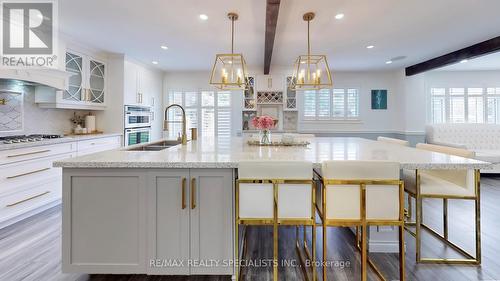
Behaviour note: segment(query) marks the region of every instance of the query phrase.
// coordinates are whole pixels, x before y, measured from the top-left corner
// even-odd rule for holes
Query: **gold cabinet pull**
[[[197,179],[193,178],[191,180],[191,209],[195,209],[196,207],[196,200],[195,196],[196,188],[196,180]]]
[[[24,173],[12,176],[6,177],[7,179],[11,179],[20,177],[33,174],[49,170],[52,168],[48,167],[46,168],[45,168],[37,170]]]
[[[182,204],[182,209],[185,209],[186,207],[186,200],[185,202],[186,198],[185,199],[186,195],[185,193],[186,183],[186,178],[184,177],[183,176],[181,185],[182,191],[182,201],[181,206]]]
[[[7,158],[11,158],[25,156],[35,154],[37,154],[49,152],[52,150],[40,150],[42,151],[38,151],[25,153],[13,155],[8,155]]]
[[[45,191],[45,192],[38,194],[22,200],[6,205],[6,207],[12,207],[14,206],[28,201],[42,196],[50,193],[50,191]]]

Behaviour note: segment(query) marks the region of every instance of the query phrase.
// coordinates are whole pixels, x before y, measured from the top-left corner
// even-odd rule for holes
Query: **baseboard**
[[[399,242],[397,241],[375,241],[371,239],[369,239],[368,246],[369,252],[374,253],[399,253]]]

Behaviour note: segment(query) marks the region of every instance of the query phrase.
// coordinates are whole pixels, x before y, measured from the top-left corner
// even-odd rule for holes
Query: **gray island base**
[[[393,145],[383,144],[361,138],[314,138],[307,147],[268,147],[248,146],[242,138],[208,139],[188,142],[185,146],[179,145],[160,151],[129,151],[125,149],[108,151],[56,162],[55,166],[63,168],[63,272],[118,274],[213,275],[234,275],[234,186],[237,175],[238,162],[244,160],[302,160],[311,161],[317,169],[324,160],[385,160],[399,162],[403,169],[491,169],[491,164],[480,161]],[[397,252],[397,239],[392,229],[379,228],[370,230],[370,252]]]

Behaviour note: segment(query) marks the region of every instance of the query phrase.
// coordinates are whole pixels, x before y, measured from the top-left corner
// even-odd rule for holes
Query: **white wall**
[[[321,122],[315,121],[311,123],[301,122],[299,125],[299,131],[326,132],[402,132],[402,125],[399,116],[402,109],[401,103],[402,99],[402,93],[398,79],[398,72],[333,72],[334,87],[353,87],[359,89],[360,93],[360,113],[361,122],[355,123],[343,123]],[[169,72],[165,74],[164,85],[164,92],[165,96],[170,91],[210,90],[214,88],[208,84],[210,72],[206,71],[199,72]],[[388,89],[388,110],[371,110],[371,89]],[[233,130],[236,135],[241,129],[241,112],[243,104],[243,99],[242,94],[235,94],[233,97]],[[289,69],[285,68],[274,67],[271,75],[284,78],[289,74]],[[255,73],[261,73],[256,71],[250,71],[251,76]],[[299,98],[299,109],[301,99]]]
[[[500,87],[500,71],[432,71],[408,77],[404,76],[404,71],[401,71],[399,75],[404,91],[404,101],[405,109],[402,117],[405,121],[404,123],[405,131],[410,134],[415,133],[422,133],[425,129],[425,125],[430,119],[430,107],[429,103],[430,89],[434,87]]]

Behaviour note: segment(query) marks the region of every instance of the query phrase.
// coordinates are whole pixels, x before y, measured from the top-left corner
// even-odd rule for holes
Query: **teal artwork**
[[[387,108],[387,90],[372,90],[371,93],[371,108],[377,110],[386,110]]]

